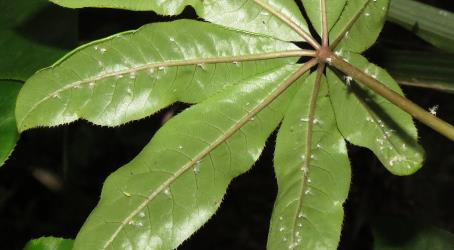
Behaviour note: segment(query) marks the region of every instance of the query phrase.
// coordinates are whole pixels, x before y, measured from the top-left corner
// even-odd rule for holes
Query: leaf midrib
[[[179,60],[157,63],[146,64],[128,69],[105,74],[92,78],[76,81],[66,85],[63,87],[55,91],[50,93],[32,106],[18,123],[21,128],[23,123],[27,119],[30,114],[43,103],[53,97],[67,90],[82,85],[80,84],[94,83],[107,78],[139,72],[144,70],[148,70],[156,68],[167,67],[189,66],[190,65],[226,63],[240,62],[260,60],[283,58],[292,57],[311,56],[315,55],[313,51],[303,50],[289,50],[285,51],[262,53],[248,55],[232,56],[222,57],[202,58],[186,60]]]
[[[309,184],[308,180],[309,176],[312,151],[314,121],[317,103],[318,97],[319,97],[320,85],[323,69],[325,66],[323,63],[318,65],[317,71],[317,75],[314,86],[311,96],[310,104],[308,114],[308,121],[306,135],[306,146],[305,157],[302,168],[306,168],[306,172],[304,172],[303,181],[300,192],[302,197],[299,200],[298,208],[295,214],[295,217],[293,225],[292,232],[296,232],[297,223],[297,219],[302,209],[306,186]],[[292,245],[296,244],[295,243],[295,235],[296,234],[292,233]]]
[[[317,63],[317,59],[313,59],[302,66],[292,74],[282,83],[275,88],[263,101],[259,103],[248,113],[229,129],[218,137],[213,143],[209,145],[190,161],[187,163],[162,184],[145,199],[132,213],[123,220],[117,230],[112,235],[103,247],[103,249],[107,249],[124,227],[131,220],[159,194],[167,188],[182,175],[195,166],[197,162],[201,160],[216,148],[232,136],[248,122],[258,113],[266,107],[281,94],[295,81],[309,69]]]

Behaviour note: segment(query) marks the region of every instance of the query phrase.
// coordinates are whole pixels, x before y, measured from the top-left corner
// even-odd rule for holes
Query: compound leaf
[[[338,19],[343,10],[347,0],[301,0],[304,6],[304,8],[312,24],[319,35],[322,35],[322,10],[321,6],[323,1],[327,2],[326,3],[326,10],[328,26],[328,31],[332,28]]]
[[[328,70],[327,77],[334,110],[339,129],[342,134],[347,140],[356,145],[366,147],[372,150],[386,168],[394,174],[399,175],[409,175],[417,171],[422,165],[424,152],[422,148],[417,142],[417,131],[411,116],[394,105],[382,97],[356,83],[348,76],[341,80],[334,71]],[[386,71],[373,64],[369,63],[365,58],[357,54],[351,53],[345,53],[341,56],[353,65],[360,69],[365,73],[375,78],[393,90],[402,95],[404,95],[398,85]]]
[[[14,114],[15,105],[17,96],[22,85],[17,82],[9,80],[0,80],[0,166],[2,166],[7,159],[11,153],[19,137]]]
[[[319,96],[314,96],[313,91],[315,84],[315,72],[304,83],[295,96],[287,112],[277,137],[275,157],[275,170],[279,188],[272,216],[268,242],[268,250],[293,249],[330,249],[335,250],[339,241],[343,215],[343,204],[348,194],[351,173],[349,163],[345,141],[337,129],[326,82],[322,81]],[[317,104],[312,122],[314,126],[309,126],[310,104],[314,98],[318,98]]]
[[[73,246],[73,240],[59,238],[53,237],[40,237],[42,238],[32,240],[28,242],[24,248],[24,250],[72,250]]]
[[[229,85],[241,83],[255,75],[275,69],[283,65],[295,62],[299,57],[282,59],[264,60],[298,53],[295,45],[268,37],[230,30],[213,24],[187,20],[181,20],[169,23],[159,23],[147,25],[138,30],[117,35],[88,44],[72,52],[53,66],[43,70],[31,77],[20,92],[17,105],[16,115],[20,131],[37,126],[51,126],[63,124],[82,118],[100,125],[113,126],[145,117],[178,100],[189,103],[197,103]]]
[[[359,53],[362,52],[371,46],[376,40],[382,28],[385,21],[389,2],[389,0],[348,0],[346,5],[339,19],[331,30],[329,36],[332,43],[338,50],[341,49]]]
[[[234,86],[203,102],[195,105],[173,118],[159,130],[151,141],[135,159],[114,173],[107,179],[102,192],[100,201],[82,228],[76,240],[74,249],[169,249],[174,249],[206,222],[220,205],[222,198],[231,179],[249,169],[259,156],[269,135],[279,123],[294,92],[292,87],[277,99],[274,99],[286,89],[284,80],[297,69],[299,65],[288,65],[275,72],[258,76],[243,85]]]

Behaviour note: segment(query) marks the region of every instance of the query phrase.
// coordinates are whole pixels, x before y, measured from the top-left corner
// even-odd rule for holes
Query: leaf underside
[[[309,29],[294,0],[197,0],[123,1],[53,0],[58,4],[72,8],[103,7],[153,11],[165,15],[176,15],[190,5],[201,18],[212,23],[184,20],[146,25],[137,31],[125,32],[82,46],[49,68],[34,74],[20,93],[16,111],[20,131],[39,126],[56,126],[82,118],[103,126],[115,126],[146,117],[177,101],[195,104],[166,123],[137,157],[107,178],[98,204],[89,217],[76,238],[74,249],[174,249],[201,227],[217,210],[231,180],[249,169],[259,157],[267,139],[282,121],[277,138],[274,164],[279,189],[272,216],[267,249],[337,249],[343,218],[343,204],[347,198],[351,176],[345,140],[373,151],[389,171],[398,175],[409,175],[421,167],[424,153],[417,143],[417,133],[411,117],[335,70],[319,68],[317,73],[304,73],[317,62],[297,63],[302,50],[289,41],[302,41],[301,34]],[[326,0],[330,44],[337,54],[367,74],[374,77],[402,95],[400,88],[386,72],[356,54],[369,48],[376,39],[383,25],[388,4],[386,0]],[[322,35],[322,1],[301,0],[314,29]]]
[[[327,75],[330,89],[331,98],[336,115],[337,124],[339,129],[345,138],[353,144],[369,148],[389,171],[397,175],[409,175],[415,172],[422,166],[423,156],[424,155],[422,147],[417,142],[417,132],[410,115],[398,108],[382,97],[365,88],[353,81],[347,87],[346,79],[340,79],[335,72],[329,70]],[[388,87],[397,92],[403,94],[398,85],[386,71],[370,63],[363,57],[357,54],[351,53],[346,53],[342,55],[353,65],[364,71],[367,74],[377,79]]]
[[[36,74],[30,79],[21,91],[16,111],[18,126],[21,131],[35,126],[53,126],[73,121],[82,118],[99,125],[114,126],[146,117],[176,101],[195,103],[205,99],[225,87],[244,82],[252,76],[273,70],[283,65],[295,62],[298,58],[289,58],[252,61],[256,57],[273,58],[277,52],[297,50],[293,44],[266,37],[229,30],[216,25],[188,20],[180,20],[169,23],[159,23],[147,25],[134,32],[128,32],[101,40],[79,48],[68,57],[55,65]]]

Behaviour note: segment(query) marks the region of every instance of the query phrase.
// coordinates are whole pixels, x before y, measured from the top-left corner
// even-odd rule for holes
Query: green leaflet
[[[385,21],[389,2],[389,0],[349,0],[337,22],[331,30],[329,36],[331,43],[336,48],[359,53],[362,52],[371,46],[376,40],[382,28]]]
[[[38,126],[53,126],[70,122],[80,118],[88,120],[96,124],[113,126],[145,117],[176,101],[195,103],[203,100],[229,85],[241,83],[255,75],[271,71],[283,65],[295,62],[298,58],[263,60],[267,59],[298,54],[296,45],[267,37],[230,30],[208,23],[186,20],[181,20],[169,23],[159,23],[146,25],[137,31],[124,33],[91,43],[76,50],[50,68],[41,71],[28,80],[19,95],[16,111],[19,131]]]
[[[22,85],[17,82],[8,80],[0,80],[0,168],[7,159],[11,153],[19,137],[16,124],[14,113],[16,98]]]
[[[73,240],[59,238],[53,237],[40,237],[42,238],[32,240],[28,242],[24,248],[24,250],[72,250],[73,244]]]
[[[343,218],[343,204],[348,194],[351,173],[348,159],[346,146],[343,138],[337,129],[333,111],[331,106],[326,83],[323,78],[319,95],[313,97],[313,91],[316,73],[314,73],[302,84],[287,112],[277,137],[275,157],[275,170],[279,188],[272,216],[267,249],[271,250],[290,249],[305,249],[309,250],[318,249],[337,249]],[[310,103],[313,98],[318,98],[316,109],[313,129],[309,132],[308,122]],[[312,137],[312,143],[307,145],[308,136]]]
[[[200,17],[210,22],[232,28],[273,36],[280,39],[290,41],[300,41],[303,39],[294,32],[281,20],[275,17],[272,13],[261,7],[260,3],[266,4],[286,16],[305,30],[308,31],[307,23],[302,16],[294,0],[210,0],[51,0],[60,5],[73,8],[92,7],[103,7],[145,11],[143,10],[153,11],[163,15],[175,15],[180,13],[188,5],[192,6]]]
[[[424,152],[422,148],[417,142],[417,131],[410,115],[395,106],[382,97],[377,95],[352,81],[348,87],[351,80],[348,76],[343,80],[339,79],[337,75],[332,71],[328,70],[327,75],[333,106],[335,112],[338,125],[340,131],[347,140],[356,145],[366,147],[373,151],[387,169],[394,174],[399,175],[410,175],[419,169],[422,165]],[[363,57],[357,54],[351,53],[345,53],[341,56],[353,65],[362,70],[367,74],[375,78],[396,92],[402,94],[401,89],[388,73],[384,70],[370,63]]]
[[[249,169],[259,156],[268,137],[281,120],[293,91],[288,91],[275,100],[273,99],[285,90],[283,81],[300,66],[288,65],[275,72],[258,76],[246,84],[232,87],[199,104],[195,105],[173,118],[159,130],[151,141],[134,160],[114,173],[106,180],[99,203],[86,222],[77,237],[74,249],[174,249],[207,221],[220,205],[222,198],[231,179]]]
[[[208,21],[229,27],[272,36],[282,40],[291,41],[302,41],[303,39],[284,22],[278,18],[272,13],[264,8],[259,4],[265,4],[269,6],[275,11],[283,15],[307,32],[309,31],[307,24],[294,0],[230,0],[226,1],[214,0],[205,0],[202,8],[197,9],[198,15]]]
[[[77,17],[76,12],[53,5],[46,0],[15,0],[14,2],[1,0],[0,5],[1,12],[0,17],[0,79],[11,79],[24,81],[39,69],[50,65],[67,52],[67,48],[75,46],[77,39]]]
[[[303,4],[306,12],[312,24],[319,35],[322,35],[322,19],[321,2],[326,1],[326,6],[328,26],[328,31],[332,28],[339,18],[339,17],[343,10],[347,0],[301,0]]]

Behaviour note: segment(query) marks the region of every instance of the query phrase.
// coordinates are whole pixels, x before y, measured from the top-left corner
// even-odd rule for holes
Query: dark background
[[[74,238],[85,219],[97,202],[103,181],[110,173],[131,160],[148,142],[166,117],[185,108],[184,104],[177,104],[151,117],[116,128],[103,128],[81,121],[63,127],[34,129],[23,133],[10,160],[0,170],[0,249],[21,249],[29,239],[49,235]],[[408,177],[393,176],[385,170],[370,151],[349,145],[349,151],[353,172],[352,184],[349,198],[345,206],[346,213],[340,249],[372,249],[373,240],[372,229],[384,224],[391,231],[396,220],[388,218],[398,218],[403,221],[400,225],[404,231],[420,227],[436,226],[454,233],[454,144],[421,124],[416,123],[420,134],[420,140],[428,155],[424,167],[415,175]],[[275,136],[272,136],[258,163],[246,174],[234,180],[229,189],[221,208],[209,222],[179,249],[265,249],[269,221],[277,189],[272,163]],[[121,31],[137,28],[149,22],[174,20],[180,18],[196,18],[192,9],[187,9],[179,18],[159,17],[150,12],[135,12],[101,9],[84,9],[78,11],[79,21],[79,38],[80,44]],[[396,49],[419,48],[425,50],[436,50],[410,33],[393,24],[387,23],[381,37],[375,46],[367,51],[366,56],[372,61],[380,65],[382,61],[381,51],[390,48]],[[426,108],[436,105],[440,106],[438,116],[454,124],[453,95],[425,89],[404,87],[404,91],[411,100]],[[454,7],[451,1],[424,1],[452,11]]]

